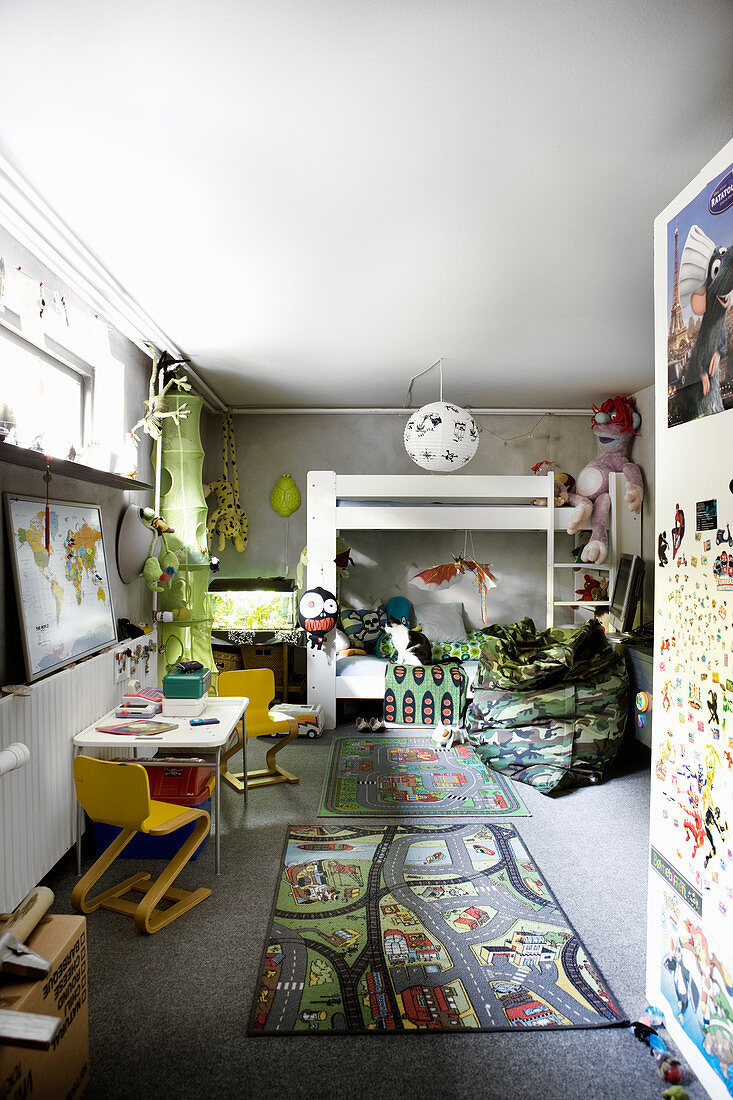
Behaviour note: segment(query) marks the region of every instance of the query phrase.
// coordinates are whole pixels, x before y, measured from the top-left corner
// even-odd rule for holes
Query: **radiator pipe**
[[[0,751],[0,776],[17,769],[28,763],[30,759],[30,751],[27,746],[21,743],[12,743],[6,748]]]

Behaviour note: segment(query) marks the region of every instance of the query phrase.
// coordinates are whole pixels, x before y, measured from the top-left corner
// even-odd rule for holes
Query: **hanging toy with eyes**
[[[641,510],[643,495],[643,480],[641,470],[629,458],[629,450],[641,424],[641,418],[635,407],[633,397],[617,396],[605,401],[600,408],[593,406],[592,429],[597,438],[599,450],[598,456],[585,466],[578,475],[574,492],[569,493],[568,501],[574,508],[568,519],[567,530],[571,535],[590,523],[592,529],[589,542],[583,548],[580,560],[600,565],[606,560],[608,547],[607,523],[610,510],[609,477],[611,472],[623,473],[625,480],[624,500],[633,514],[638,514]]]
[[[305,592],[299,602],[298,620],[301,627],[306,631],[312,649],[322,649],[326,635],[336,626],[337,604],[336,597],[328,590],[318,587]]]

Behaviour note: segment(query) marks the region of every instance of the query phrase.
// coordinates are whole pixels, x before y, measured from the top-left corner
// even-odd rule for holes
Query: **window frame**
[[[0,315],[0,341],[7,339],[25,352],[37,357],[63,374],[79,381],[79,410],[80,446],[86,446],[91,432],[95,375],[94,368],[79,356],[52,340],[53,347],[49,346],[49,337],[45,338],[46,346],[42,347],[16,330],[4,317]],[[64,455],[53,456],[62,459]]]

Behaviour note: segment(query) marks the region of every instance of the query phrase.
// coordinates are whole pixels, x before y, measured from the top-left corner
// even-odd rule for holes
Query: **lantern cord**
[[[440,399],[442,402],[442,367],[443,359],[441,358],[433,363],[422,371],[411,378],[409,384],[405,401],[403,407],[409,407],[411,398],[413,385],[416,380],[426,374],[436,366],[440,366]]]
[[[290,515],[286,516],[285,539],[285,576],[288,577],[289,573],[288,553],[289,547],[289,516]]]

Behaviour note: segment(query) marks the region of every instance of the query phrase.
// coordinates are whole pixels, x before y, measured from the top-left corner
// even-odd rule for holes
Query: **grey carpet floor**
[[[283,751],[284,765],[300,777],[300,783],[252,790],[245,811],[240,794],[223,787],[222,874],[214,877],[213,838],[180,878],[182,886],[209,885],[213,896],[154,936],[141,936],[129,918],[103,910],[88,917],[91,1086],[87,1098],[253,1097],[259,1100],[305,1097],[333,1100],[351,1097],[451,1100],[470,1096],[496,1100],[619,1100],[658,1100],[666,1086],[657,1075],[654,1057],[625,1028],[562,1032],[351,1036],[246,1037],[246,1025],[258,974],[287,824],[315,824],[332,733],[318,740],[300,739]],[[628,745],[608,782],[551,799],[524,785],[520,792],[533,816],[513,823],[627,1015],[635,1020],[645,1007],[644,971],[649,795],[649,756],[642,746]],[[76,877],[71,853],[43,880],[56,892],[55,912],[72,912],[68,899]],[[249,768],[256,767],[270,743],[265,739],[248,743]],[[705,1091],[695,1079],[685,1081],[691,1100],[704,1100]],[[353,731],[352,723],[337,732]]]

